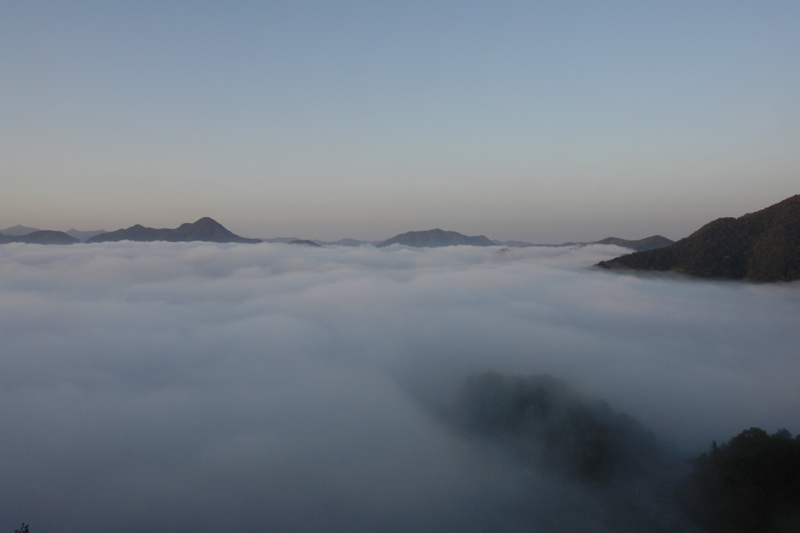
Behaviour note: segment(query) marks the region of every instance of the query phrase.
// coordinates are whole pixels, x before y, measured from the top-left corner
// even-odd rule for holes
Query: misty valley
[[[22,522],[33,531],[239,531],[678,532],[797,531],[800,523],[800,398],[797,394],[800,301],[796,283],[765,284],[695,279],[668,274],[625,274],[592,266],[627,252],[614,244],[549,247],[454,246],[437,248],[353,246],[297,246],[282,243],[118,242],[76,246],[43,246],[10,242],[0,247],[0,497],[0,525],[10,532]]]
[[[47,1],[0,1],[0,533],[800,533],[800,2],[615,2]]]

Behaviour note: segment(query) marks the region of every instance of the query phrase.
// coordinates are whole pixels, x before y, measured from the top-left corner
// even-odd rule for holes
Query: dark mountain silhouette
[[[675,242],[658,234],[653,236],[638,240],[627,240],[614,237],[610,237],[587,244],[611,244],[631,249],[637,251],[643,251],[661,248],[665,247]]]
[[[101,234],[106,233],[106,230],[99,230],[81,231],[73,228],[65,232],[67,234],[77,239],[82,242],[84,242],[88,239],[97,235]]]
[[[270,243],[306,244],[313,246],[314,245],[320,246],[322,247],[330,245],[357,246],[363,244],[367,244],[367,241],[360,241],[353,239],[341,239],[337,241],[327,241],[302,239],[295,237],[286,238],[279,237],[277,238],[268,238],[263,240],[263,242]]]
[[[0,243],[8,243],[15,242],[33,244],[57,244],[61,245],[78,243],[80,241],[61,231],[42,230],[38,230],[21,236],[13,236],[0,234]]]
[[[796,195],[758,212],[747,214],[738,218],[721,218],[707,224],[689,236],[663,248],[630,254],[599,263],[601,268],[658,271],[668,271],[710,278],[745,279],[760,281],[787,281],[800,279],[800,195]]]
[[[290,241],[286,244],[302,245],[314,247],[322,247],[322,245],[310,240],[296,239],[291,241]]]
[[[288,243],[292,241],[299,240],[301,240],[297,237],[279,237],[275,238],[271,238],[263,239],[262,242],[271,243]]]
[[[161,228],[163,229],[149,228],[137,224],[131,227],[97,235],[88,239],[86,243],[113,242],[125,240],[150,242],[151,241],[186,242],[195,241],[203,241],[221,243],[259,243],[261,239],[247,239],[234,234],[209,217],[204,217],[193,223],[185,223],[175,229]]]
[[[495,243],[484,236],[466,236],[456,232],[450,231],[444,231],[440,229],[435,229],[426,231],[413,231],[398,235],[376,245],[382,247],[398,244],[416,247],[438,247],[460,245],[489,246],[495,246]]]
[[[714,441],[709,451],[702,454],[693,461],[693,470],[689,478],[681,483],[678,492],[678,502],[691,516],[711,533],[779,533],[800,531],[800,436],[793,438],[788,430],[782,429],[770,436],[766,431],[754,427],[742,432],[727,443],[718,446]]]
[[[652,469],[662,462],[663,457],[653,435],[640,423],[628,415],[614,412],[606,402],[585,395],[565,382],[546,374],[525,376],[507,376],[494,372],[488,372],[468,379],[455,401],[444,413],[461,431],[495,441],[518,459],[535,466],[558,471],[583,481],[605,483],[614,478]]]
[[[671,240],[659,235],[655,235],[644,239],[634,240],[629,240],[613,237],[609,237],[598,241],[586,242],[567,242],[560,244],[534,244],[523,241],[493,241],[495,244],[510,247],[527,247],[531,246],[560,247],[578,246],[594,244],[611,244],[639,251],[654,249],[667,246],[675,241]]]
[[[37,228],[33,228],[20,225],[16,225],[11,227],[0,230],[0,234],[7,236],[22,236],[33,232],[42,231]]]

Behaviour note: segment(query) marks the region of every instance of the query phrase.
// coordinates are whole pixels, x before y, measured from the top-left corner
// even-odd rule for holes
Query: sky
[[[411,230],[441,229],[540,243],[593,240],[611,236],[636,240],[656,233],[678,240],[714,218],[751,213],[797,193],[800,169],[800,5],[795,2],[254,2],[113,2],[0,0],[0,228],[18,224],[45,229],[113,230],[134,224],[170,228],[208,215],[242,236],[378,240]]]
[[[752,426],[800,433],[798,285],[719,282],[667,276],[637,276],[586,267],[625,252],[616,246],[498,248],[306,247],[283,244],[147,243],[122,242],[63,246],[7,244],[0,247],[0,423],[0,530],[11,531],[25,521],[35,532],[138,531],[214,532],[218,531],[369,532],[660,531],[654,525],[630,528],[630,522],[654,512],[662,526],[676,474],[686,474],[686,460]],[[594,401],[635,418],[677,462],[665,472],[646,472],[630,481],[588,485],[547,467],[549,462],[510,455],[505,443],[458,431],[447,416],[466,380],[491,370],[505,376],[552,375]],[[630,529],[613,526],[620,516]]]

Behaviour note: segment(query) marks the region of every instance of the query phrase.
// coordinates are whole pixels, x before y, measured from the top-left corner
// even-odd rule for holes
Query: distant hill
[[[668,271],[709,278],[746,279],[760,281],[787,281],[800,279],[800,195],[796,195],[758,212],[747,214],[738,218],[721,218],[707,224],[691,235],[664,248],[634,253],[598,263],[601,268],[655,271]]]
[[[363,241],[355,239],[349,238],[345,238],[335,241],[313,241],[320,245],[347,246],[360,246],[365,244],[369,244],[369,241]]]
[[[330,245],[339,246],[359,246],[363,244],[368,244],[368,241],[362,241],[350,238],[346,238],[334,241],[310,240],[302,239],[295,237],[280,237],[276,238],[268,238],[263,240],[263,242],[272,243],[290,243],[294,244],[301,243],[312,243],[319,246],[326,246]]]
[[[609,237],[599,241],[595,241],[587,244],[611,244],[631,249],[637,251],[645,251],[665,247],[675,242],[658,234],[653,236],[638,240],[627,240],[613,237]]]
[[[78,243],[78,240],[63,232],[46,230],[38,230],[31,233],[28,233],[21,236],[17,236],[0,234],[0,244],[15,242],[33,244],[56,244],[61,245]]]
[[[262,240],[262,242],[271,243],[288,243],[292,241],[299,240],[301,240],[299,238],[295,237],[278,237],[276,238],[267,238]]]
[[[90,238],[103,233],[106,233],[106,230],[99,230],[81,231],[73,228],[65,232],[67,234],[83,242]]]
[[[534,246],[534,244],[524,241],[518,241],[514,240],[504,241],[492,240],[493,243],[497,245],[511,247],[527,247]]]
[[[629,240],[613,237],[609,237],[598,241],[586,242],[568,242],[560,244],[534,244],[524,241],[493,241],[495,244],[510,247],[528,247],[532,246],[555,247],[581,246],[593,244],[611,244],[631,249],[637,251],[649,250],[666,246],[675,241],[671,240],[659,235],[656,235],[638,240]]]
[[[323,247],[323,246],[313,241],[309,240],[296,239],[288,242],[287,244],[302,245],[314,247]]]
[[[149,228],[137,224],[131,227],[111,232],[103,233],[87,239],[86,243],[94,243],[125,240],[149,242],[154,241],[184,242],[199,241],[222,243],[259,243],[261,239],[247,239],[234,234],[212,219],[205,216],[193,223],[185,223],[174,229],[162,228],[164,229]]]
[[[495,246],[495,243],[483,235],[479,236],[466,236],[456,232],[450,231],[444,231],[440,229],[434,229],[426,231],[413,231],[401,234],[378,244],[377,247],[385,247],[394,244],[398,244],[416,247],[439,247],[459,245],[488,246]]]
[[[38,231],[42,231],[37,228],[33,228],[20,225],[16,225],[11,227],[0,230],[0,234],[7,236],[21,236]]]

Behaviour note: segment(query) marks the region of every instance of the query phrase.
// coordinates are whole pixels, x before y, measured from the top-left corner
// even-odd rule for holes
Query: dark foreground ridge
[[[565,382],[547,375],[509,376],[488,372],[468,379],[454,401],[443,413],[444,417],[462,436],[487,446],[506,458],[585,490],[594,500],[591,505],[575,506],[572,510],[579,516],[569,528],[537,529],[547,531],[596,531],[664,533],[794,533],[800,531],[800,436],[794,437],[785,428],[770,436],[762,429],[751,427],[721,446],[713,443],[710,450],[689,461],[665,449],[647,428],[629,415],[615,412],[605,401],[588,396]],[[527,507],[523,500],[515,514],[519,524],[534,524],[540,521],[525,512],[546,496],[537,491],[530,494]],[[593,516],[582,525],[580,515]],[[600,509],[599,514],[587,510]]]
[[[378,247],[385,247],[394,244],[398,244],[415,247],[439,247],[459,245],[488,246],[495,246],[496,244],[486,237],[482,235],[478,236],[468,236],[452,231],[444,231],[440,229],[433,229],[426,231],[413,231],[401,234],[376,245]]]
[[[241,237],[231,232],[214,220],[208,217],[204,217],[193,223],[185,223],[174,229],[163,228],[159,229],[145,227],[137,224],[131,227],[97,235],[88,239],[86,243],[113,242],[126,240],[144,242],[160,241],[179,242],[202,241],[220,243],[259,243],[261,239],[250,239]]]
[[[20,243],[37,244],[56,244],[61,245],[78,243],[80,241],[64,232],[47,230],[40,230],[20,236],[13,236],[0,234],[0,244],[16,242]]]
[[[794,438],[785,428],[771,435],[759,428],[751,428],[744,431],[727,443],[719,446],[714,441],[710,450],[693,461],[694,467],[690,477],[682,483],[678,490],[679,502],[685,511],[710,533],[784,533],[800,531],[800,435]]]
[[[668,271],[707,278],[744,279],[759,281],[788,281],[800,279],[800,195],[796,195],[763,210],[736,218],[721,218],[707,224],[691,235],[664,248],[634,253],[599,263],[599,267],[611,269],[624,269],[650,271]]]

